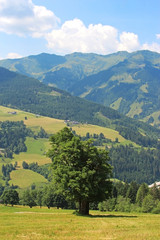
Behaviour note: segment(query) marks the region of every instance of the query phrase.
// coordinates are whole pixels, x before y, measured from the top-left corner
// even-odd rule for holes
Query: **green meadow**
[[[66,126],[66,125],[63,120],[56,119],[42,116],[38,116],[34,114],[15,109],[8,108],[6,107],[0,106],[0,121],[8,121],[6,120],[13,121],[24,121],[24,124],[31,129],[36,132],[40,129],[40,127],[44,128],[47,133],[52,134],[56,133],[64,127]],[[122,143],[126,141],[118,132],[112,129],[98,126],[89,124],[80,124],[76,125],[71,125],[72,129],[76,131],[76,133],[82,136],[85,136],[88,131],[91,134],[96,133],[94,134],[98,134],[103,133],[105,137],[112,140],[113,142],[117,137],[119,140],[119,142],[123,142]],[[12,112],[15,111],[18,113],[15,115],[10,114],[7,112]]]
[[[45,183],[46,179],[39,174],[32,171],[27,171],[22,169],[22,162],[24,161],[28,163],[36,162],[40,165],[51,163],[51,161],[46,155],[46,153],[50,147],[50,143],[48,139],[39,139],[41,138],[35,139],[27,136],[25,143],[27,147],[27,152],[22,152],[18,154],[13,154],[13,159],[6,159],[0,158],[0,183],[4,184],[1,173],[1,169],[3,164],[11,163],[13,164],[17,161],[17,170],[12,172],[10,176],[11,177],[10,184],[18,185],[21,189],[25,189],[25,188],[30,186],[34,183],[38,184]],[[62,120],[41,116],[19,110],[6,107],[0,106],[0,121],[24,121],[24,123],[27,127],[32,129],[36,134],[40,129],[41,126],[48,134],[53,134],[57,132],[67,125]],[[117,138],[121,144],[128,144],[132,142],[125,139],[116,131],[112,129],[98,126],[89,124],[74,124],[70,123],[70,127],[79,135],[84,136],[89,132],[91,134],[98,134],[103,133],[105,137],[113,141]],[[16,112],[16,115],[11,113]]]
[[[34,183],[34,184],[39,183],[46,183],[47,181],[47,179],[46,179],[41,175],[28,169],[22,169],[18,170],[12,171],[10,175],[11,179],[9,182],[10,185],[17,185],[21,188],[26,188],[30,186]]]
[[[48,139],[36,139],[29,137],[28,136],[26,140],[27,152],[22,152],[19,154],[14,154],[14,162],[15,160],[18,164],[18,168],[19,166],[21,168],[23,160],[24,161],[28,163],[28,164],[33,162],[37,162],[39,166],[40,165],[43,165],[51,162],[51,161],[46,155],[46,153],[50,146]]]
[[[3,240],[23,240],[21,239],[31,240],[99,240],[156,240],[160,239],[160,228],[159,230],[160,215],[137,213],[139,214],[108,212],[90,211],[90,216],[84,217],[75,215],[72,210],[62,210],[42,208],[41,209],[37,207],[33,208],[24,207],[20,206],[15,207],[5,206],[0,205],[0,239]]]

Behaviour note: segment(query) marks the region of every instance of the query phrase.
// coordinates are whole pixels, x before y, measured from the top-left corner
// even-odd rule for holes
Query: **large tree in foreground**
[[[81,141],[79,137],[74,136],[70,130],[66,127],[59,132],[51,137],[51,144],[52,148],[49,150],[48,154],[52,161],[52,170],[53,181],[58,192],[63,194],[68,200],[73,200],[79,202],[79,213],[85,215],[89,214],[89,203],[96,201],[102,201],[107,198],[111,191],[112,184],[109,180],[112,173],[112,169],[109,163],[109,159],[108,154],[105,150],[99,149],[93,146],[92,141]]]

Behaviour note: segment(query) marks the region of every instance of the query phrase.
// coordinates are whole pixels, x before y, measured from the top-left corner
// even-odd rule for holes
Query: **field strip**
[[[47,215],[60,215],[58,214],[64,215],[68,215],[72,213],[46,213],[32,212],[27,212],[23,211],[25,212],[13,212],[16,214],[34,214]]]

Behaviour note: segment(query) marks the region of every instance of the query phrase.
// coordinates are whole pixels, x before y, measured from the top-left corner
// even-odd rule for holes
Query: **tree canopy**
[[[51,137],[51,143],[52,147],[49,151],[48,154],[52,161],[52,178],[58,193],[62,193],[68,200],[73,200],[79,203],[79,213],[84,214],[89,214],[89,203],[96,201],[102,201],[108,197],[111,191],[112,185],[109,179],[112,174],[112,168],[109,163],[110,159],[106,150],[98,149],[93,145],[91,140],[85,141],[81,141],[79,137],[74,136],[70,130],[66,127],[59,132]]]

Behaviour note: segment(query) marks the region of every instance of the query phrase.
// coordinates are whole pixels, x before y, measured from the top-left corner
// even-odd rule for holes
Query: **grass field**
[[[0,120],[3,121],[24,121],[25,125],[36,131],[38,131],[39,128],[42,127],[49,133],[54,133],[62,129],[65,125],[64,121],[62,120],[46,117],[41,116],[37,116],[34,114],[30,113],[15,109],[0,106]],[[7,113],[9,112],[13,112],[15,111],[18,113],[14,115],[12,114]],[[27,117],[27,120],[25,120],[25,117]]]
[[[116,212],[108,213],[103,213],[96,211],[90,211],[91,216],[87,217],[79,216],[74,215],[72,210],[60,210],[41,208],[43,209],[35,208],[31,209],[27,207],[18,206],[16,207],[7,207],[0,205],[0,240],[21,240],[25,239],[28,240],[159,240],[160,238],[160,228],[159,230],[160,215],[149,214],[145,214],[115,213]]]
[[[8,108],[6,107],[0,106],[0,121],[24,121],[27,127],[31,128],[33,131],[38,132],[42,126],[48,134],[53,134],[57,132],[67,125],[62,120],[41,116],[37,116],[34,114],[15,109]],[[3,157],[0,158],[0,183],[4,184],[2,177],[1,169],[3,164],[12,163],[13,165],[16,161],[18,165],[18,169],[22,169],[22,162],[24,161],[29,164],[36,161],[39,165],[43,165],[52,162],[46,155],[46,153],[50,147],[49,139],[35,139],[27,136],[26,140],[27,152],[22,152],[19,154],[13,154],[13,159],[3,159]],[[71,124],[72,129],[75,130],[78,135],[85,136],[88,132],[93,135],[94,133],[97,134],[103,133],[105,137],[114,141],[117,137],[121,144],[127,144],[132,143],[125,139],[116,131],[112,129],[98,126],[89,124],[83,124],[73,125]],[[23,172],[18,171],[14,171],[11,175],[11,179],[10,184],[18,185],[21,188],[25,188],[30,185],[34,182],[42,182],[36,179],[39,178],[33,173],[31,174],[35,176],[29,176],[25,173],[21,174]],[[11,113],[16,111],[16,115]]]
[[[32,130],[37,131],[38,131],[40,127],[43,127],[48,134],[53,134],[57,132],[67,125],[63,122],[63,120],[56,119],[47,117],[39,116],[38,117],[34,114],[29,113],[18,110],[8,108],[1,106],[0,107],[0,120],[3,121],[9,120],[10,121],[19,121],[23,120],[26,126],[31,128]],[[112,140],[113,142],[117,137],[119,140],[119,142],[126,142],[126,140],[116,131],[112,129],[98,126],[89,124],[77,124],[79,125],[74,125],[73,124],[72,129],[76,131],[76,133],[82,136],[85,136],[88,131],[91,134],[96,133],[94,134],[98,134],[103,133],[105,137]],[[11,111],[16,111],[17,113],[16,115],[8,114],[8,112],[13,112]],[[27,120],[25,120],[25,117],[27,117]]]
[[[103,133],[105,137],[112,140],[113,141],[115,141],[115,138],[118,138],[119,140],[119,142],[124,142],[125,140],[118,132],[112,129],[108,128],[106,128],[94,125],[86,124],[82,124],[84,125],[76,125],[72,127],[73,131],[74,129],[78,135],[85,136],[87,132],[88,132],[93,135],[94,133],[97,134]]]
[[[50,143],[49,143],[48,139],[38,139],[36,140],[32,138],[28,137],[27,138],[26,140],[27,152],[22,152],[19,154],[14,154],[14,162],[17,161],[19,167],[21,167],[23,161],[27,162],[28,164],[33,162],[37,162],[39,166],[40,165],[43,165],[49,163],[51,163],[51,161],[46,155],[46,153],[50,147]]]
[[[34,183],[36,184],[37,183],[44,183],[48,182],[43,176],[37,173],[27,169],[28,170],[24,169],[20,169],[18,170],[12,171],[10,175],[11,180],[9,182],[10,185],[16,185],[20,187],[21,188],[26,188],[30,186]]]

